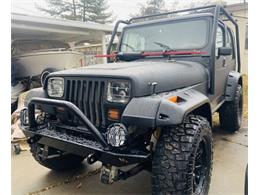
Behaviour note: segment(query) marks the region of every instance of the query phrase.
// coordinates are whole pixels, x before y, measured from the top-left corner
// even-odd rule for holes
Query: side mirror
[[[218,56],[224,55],[222,56],[227,56],[232,54],[232,49],[229,47],[222,47],[218,48]]]

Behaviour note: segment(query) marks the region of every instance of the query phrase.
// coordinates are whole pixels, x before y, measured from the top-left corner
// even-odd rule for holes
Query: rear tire
[[[248,163],[246,167],[245,180],[244,189],[245,195],[248,195]]]
[[[152,194],[160,194],[189,195],[193,194],[200,195],[204,195],[208,194],[211,177],[213,149],[211,128],[209,122],[203,117],[195,115],[189,115],[181,125],[166,128],[162,130],[162,134],[158,141],[152,164]]]
[[[239,84],[237,87],[235,94],[234,100],[229,102],[225,102],[219,111],[220,124],[223,129],[232,133],[240,129],[242,121],[243,105],[243,90],[241,85]]]
[[[53,148],[49,148],[49,154],[52,155],[57,155],[57,156],[58,157],[53,157],[49,159],[43,158],[42,152],[44,147],[44,146],[37,143],[33,143],[35,144],[30,144],[31,150],[30,150],[34,158],[37,162],[43,166],[56,171],[61,171],[70,170],[75,168],[81,165],[81,164],[84,159],[84,157],[72,154],[58,155],[57,154],[59,153],[54,149]]]

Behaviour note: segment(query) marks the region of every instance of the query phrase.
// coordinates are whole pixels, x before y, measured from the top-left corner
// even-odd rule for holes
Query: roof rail
[[[199,7],[195,8],[185,9],[176,11],[161,13],[150,15],[142,16],[138,17],[134,17],[130,19],[129,18],[129,23],[133,23],[133,21],[141,20],[144,19],[157,17],[161,16],[165,16],[173,14],[188,12],[192,11],[196,11],[208,9],[214,9],[211,11],[215,11],[213,10],[218,6],[216,5],[210,5],[208,6]]]

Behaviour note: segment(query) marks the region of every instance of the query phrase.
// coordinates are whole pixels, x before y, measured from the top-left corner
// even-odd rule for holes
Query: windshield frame
[[[182,49],[174,49],[174,48],[172,49],[177,51],[196,50],[202,50],[206,48],[209,44],[210,40],[211,30],[210,26],[211,24],[209,15],[204,17],[185,18],[179,19],[174,19],[162,21],[158,21],[151,23],[147,23],[139,24],[132,26],[133,25],[126,26],[124,27],[122,32],[117,50],[117,52],[122,52],[122,45],[124,38],[125,35],[128,29],[137,29],[141,27],[150,26],[156,26],[162,24],[168,24],[184,22],[189,21],[195,21],[202,20],[206,21],[206,37],[205,44],[198,48],[199,47],[193,47]],[[142,52],[158,52],[165,51],[162,49],[160,50],[145,50]],[[130,53],[132,52],[128,52],[126,53]]]

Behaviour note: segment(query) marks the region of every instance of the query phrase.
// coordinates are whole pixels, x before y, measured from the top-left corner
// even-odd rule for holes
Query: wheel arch
[[[159,126],[164,126],[177,125],[183,123],[184,119],[190,114],[192,114],[199,115],[204,117],[208,120],[210,124],[212,124],[211,107],[209,98],[204,94],[194,89],[190,89],[183,92],[176,94],[179,97],[183,100],[183,102],[177,103],[173,103],[165,99],[161,101],[157,114],[156,121],[156,125]]]
[[[197,114],[202,116],[209,120],[210,124],[212,119],[211,116],[211,110],[210,101],[208,97],[204,94],[197,90],[193,89],[186,89],[188,90],[178,92],[168,93],[164,96],[154,96],[137,98],[133,98],[127,106],[123,113],[121,118],[121,122],[128,125],[133,124],[139,126],[144,126],[153,128],[167,126],[182,124],[185,118],[188,114]],[[168,99],[174,96],[177,96],[180,102],[172,102]]]
[[[212,126],[212,116],[211,107],[209,103],[206,103],[193,110],[187,114],[186,113],[186,117],[188,114],[199,115],[207,119],[211,126]]]

